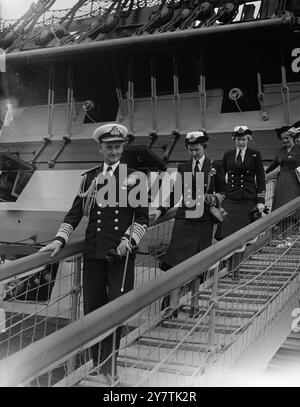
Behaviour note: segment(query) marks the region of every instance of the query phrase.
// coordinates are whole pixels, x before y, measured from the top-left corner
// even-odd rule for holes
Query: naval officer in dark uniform
[[[84,312],[86,314],[100,307],[122,295],[121,291],[126,253],[130,252],[123,293],[130,291],[134,285],[134,265],[135,257],[132,251],[133,246],[137,246],[146,231],[148,223],[148,204],[136,206],[136,202],[131,203],[128,197],[128,190],[135,182],[137,173],[120,163],[127,135],[127,130],[125,126],[113,123],[101,126],[94,131],[93,138],[98,143],[100,153],[104,160],[103,164],[84,173],[79,192],[57,233],[53,242],[41,249],[41,251],[52,251],[52,258],[64,246],[84,215],[88,216],[88,224],[85,236],[85,244],[83,254],[83,290]],[[117,360],[117,352],[114,357],[110,356],[113,349],[113,336],[112,334],[99,344],[94,345],[91,349],[94,367],[98,367],[94,371],[104,383],[109,385],[118,380],[116,358]],[[118,350],[121,336],[121,326],[116,331],[116,350]],[[119,198],[126,188],[126,204],[122,206]],[[114,178],[114,191],[108,190],[106,181],[112,181]],[[125,177],[120,175],[125,166],[126,172]],[[114,249],[116,256],[109,256]],[[109,198],[109,192],[114,192]],[[108,204],[104,204],[105,198]]]
[[[248,143],[251,138],[252,131],[247,126],[243,125],[234,128],[232,138],[235,144],[235,149],[225,152],[222,162],[223,171],[227,178],[226,198],[223,203],[223,207],[228,213],[223,223],[219,223],[216,234],[216,239],[220,240],[228,236],[252,222],[251,211],[256,208],[261,214],[265,207],[265,175],[264,168],[260,152],[248,147]],[[238,265],[243,257],[238,253],[231,259],[230,268],[234,271],[233,275],[234,279],[238,279]]]
[[[178,171],[183,181],[185,174],[192,174],[192,188],[187,190],[185,195],[185,182],[182,183],[182,190],[181,197],[183,198],[177,210],[170,243],[162,264],[161,268],[165,271],[189,258],[207,248],[212,244],[213,230],[215,220],[210,211],[210,206],[217,205],[224,199],[226,184],[223,172],[219,170],[215,163],[204,154],[209,138],[204,130],[186,133],[185,145],[191,159],[185,163],[179,164]],[[197,216],[188,217],[189,211],[195,209],[195,207],[190,207],[189,202],[190,198],[195,199],[198,192],[204,194],[204,211]],[[157,210],[150,214],[155,216],[155,220],[171,208],[177,205],[176,198],[173,190],[172,192],[169,205],[160,206]],[[196,173],[203,173],[203,178],[204,184],[203,189],[198,191],[196,183]],[[171,309],[178,307],[178,299],[171,295],[170,304]],[[195,300],[193,307],[197,306]],[[194,287],[195,293],[198,288]],[[200,282],[198,279],[195,284]]]

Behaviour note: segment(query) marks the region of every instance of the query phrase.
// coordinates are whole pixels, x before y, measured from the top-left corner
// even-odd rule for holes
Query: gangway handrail
[[[48,370],[58,362],[62,362],[74,354],[82,347],[114,328],[118,326],[148,305],[180,286],[202,274],[210,267],[228,254],[244,246],[266,230],[296,211],[300,209],[300,197],[298,197],[268,215],[238,231],[188,259],[150,281],[120,297],[114,301],[82,317],[73,323],[46,337],[28,346],[22,350],[8,357],[0,363],[0,386],[14,386],[26,383]],[[34,355],[34,363],[32,363],[32,355]]]
[[[0,268],[0,282],[22,274],[35,269],[42,266],[54,263],[59,262],[68,258],[74,257],[82,252],[84,248],[84,238],[79,238],[73,240],[52,259],[50,252],[38,252],[15,260],[8,263],[2,264]],[[160,217],[157,221],[150,223],[149,229],[159,224],[167,221],[173,218],[175,214],[177,208],[173,208],[164,215]]]
[[[8,263],[2,264],[0,268],[0,282],[8,279],[22,274],[35,269],[42,266],[58,262],[63,260],[67,258],[74,257],[82,252],[84,247],[84,238],[80,238],[75,240],[71,242],[63,249],[52,259],[49,252],[39,252],[20,258]],[[173,219],[176,213],[177,208],[174,207],[154,222],[150,222],[149,230],[152,226],[153,227],[169,220]],[[277,178],[277,174],[271,173],[267,175],[266,180],[270,181]]]

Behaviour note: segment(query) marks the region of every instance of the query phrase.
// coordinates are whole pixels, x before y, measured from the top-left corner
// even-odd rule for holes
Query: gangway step
[[[244,264],[247,265],[258,266],[256,265],[263,266],[268,266],[272,263],[277,262],[284,263],[284,265],[291,267],[293,267],[299,265],[299,263],[298,261],[287,258],[274,258],[266,259],[265,256],[261,256],[261,258],[252,258],[246,261]]]
[[[194,327],[195,323],[191,323],[186,321],[182,319],[178,319],[174,320],[164,320],[161,325],[165,327],[179,329],[184,325],[185,328],[190,329]],[[230,334],[232,333],[237,329],[241,327],[241,325],[233,325],[221,324],[217,323],[215,327],[215,332],[218,333]],[[201,331],[206,332],[210,329],[208,324],[199,324],[195,329],[195,331]]]
[[[190,333],[190,329],[186,328],[176,329],[172,329],[162,326],[158,326],[150,330],[147,334],[145,334],[140,338],[146,338],[150,340],[154,339],[162,341],[162,345],[165,341],[174,341],[178,342],[183,340],[188,344],[206,345],[207,343],[207,339],[208,335],[207,331],[194,331]],[[223,341],[229,334],[221,333],[215,333],[215,343],[217,344]]]
[[[269,247],[262,247],[259,252],[262,254],[275,253],[280,253],[280,254],[284,252],[287,248]],[[292,252],[292,254],[300,254],[300,246],[294,244],[290,249]]]
[[[185,373],[180,373],[180,371],[176,370],[176,366],[167,369],[163,366],[153,374],[149,374],[149,370],[142,367],[133,367],[126,365],[124,367],[123,362],[122,360],[118,367],[118,372],[121,380],[120,381],[122,385],[129,386],[140,386],[157,387],[167,387],[174,386],[172,387],[189,386],[192,382],[190,376],[195,372],[195,368],[187,369]]]
[[[141,381],[141,386],[154,387],[171,387],[188,386],[192,383],[190,377],[193,373],[194,369],[186,371],[189,375],[181,374],[174,369],[171,371],[157,371],[153,374],[149,374],[149,369],[141,367],[132,367],[128,365],[124,366],[122,360],[118,367],[118,374],[121,380],[115,384],[119,387],[136,387]],[[73,387],[110,387],[105,384],[96,376],[87,376]],[[123,397],[123,402],[127,401]]]
[[[281,276],[288,275],[293,273],[297,267],[297,266],[293,267],[292,269],[289,265],[289,267],[284,267],[286,266],[276,264],[272,264],[269,269],[262,274],[262,276],[267,276],[268,278],[274,276]],[[257,268],[258,269],[253,269],[253,265],[243,264],[242,264],[240,268],[240,272],[245,274],[243,275],[247,275],[251,273],[252,276],[259,275],[262,271],[261,269]]]
[[[138,339],[137,344],[138,347],[142,346],[150,348],[158,348],[158,353],[163,349],[172,349],[179,344],[179,340],[162,340],[159,338],[146,337],[142,337]],[[179,351],[184,355],[186,355],[189,353],[194,355],[206,352],[207,350],[207,345],[193,342],[181,344],[176,353]]]
[[[220,289],[218,293],[218,295],[224,295],[219,299],[226,301],[236,300],[240,300],[244,302],[248,302],[252,300],[256,300],[255,301],[259,300],[259,302],[263,303],[268,300],[271,296],[270,295],[258,293],[258,294],[253,293],[248,291],[250,290],[244,291],[240,290],[242,291],[235,290],[227,294],[225,293],[229,290],[224,290]],[[201,291],[199,297],[201,298],[205,297],[203,298],[211,297],[211,292],[207,290],[203,290],[205,291]]]
[[[217,308],[216,313],[218,320],[221,324],[221,318],[225,318],[225,323],[229,318],[233,318],[237,319],[238,318],[243,320],[244,319],[248,319],[252,317],[256,311],[256,309],[254,310],[245,309],[243,308],[239,309],[227,308],[223,309]],[[201,318],[201,317],[206,311],[206,309],[200,306],[197,314],[197,318]],[[192,307],[183,305],[184,306],[180,309],[184,312],[188,312],[189,313]]]
[[[259,284],[254,282],[255,283],[250,283],[245,286],[239,287],[234,291],[238,293],[248,292],[252,292],[250,293],[256,292],[258,296],[259,294],[260,296],[260,292],[266,292],[266,290],[270,291],[271,292],[277,292],[278,288],[282,286],[282,284],[260,283]],[[235,287],[237,283],[236,282],[236,281],[231,280],[233,281],[225,281],[227,282],[220,281],[219,285],[219,289],[222,291],[229,290]]]
[[[223,297],[219,297],[218,301],[218,305],[220,308],[224,307],[228,303],[230,303],[233,307],[237,307],[239,309],[248,305],[249,309],[256,310],[258,309],[259,304],[265,304],[265,302],[272,296],[265,296],[265,298],[261,298],[256,296],[252,296],[248,294],[243,297],[239,295],[237,295],[233,292],[229,293],[222,296]],[[211,294],[207,294],[207,295],[202,292],[200,292],[199,297],[199,302],[204,301],[209,302],[211,298]],[[250,302],[255,300],[255,303]]]
[[[126,355],[118,355],[118,366],[129,367],[137,369],[151,370],[155,368],[160,360],[152,359],[144,360],[136,355],[132,354],[132,356]],[[196,364],[192,366],[188,366],[186,362],[181,363],[172,361],[167,361],[160,366],[159,371],[161,372],[184,375],[184,376],[188,376],[192,375],[195,370],[200,366]]]
[[[259,275],[261,276],[256,276],[253,274],[248,274],[243,271],[245,270],[241,270],[240,279],[239,278],[239,283],[246,283],[248,279],[249,280],[255,279],[254,281],[266,283],[268,282],[272,283],[276,282],[280,283],[281,282],[283,283],[287,281],[295,272],[295,270],[292,271],[294,272],[284,273],[275,273],[277,274],[270,273],[269,275],[265,274]]]

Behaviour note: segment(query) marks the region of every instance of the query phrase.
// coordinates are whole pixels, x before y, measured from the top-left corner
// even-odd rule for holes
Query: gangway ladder
[[[63,136],[61,144],[59,148],[54,154],[48,163],[48,165],[51,169],[54,166],[57,160],[64,150],[66,146],[70,143],[71,139],[72,131],[72,124],[74,108],[74,92],[73,88],[74,84],[74,70],[73,66],[70,65],[68,68],[68,79],[67,102],[67,135]]]

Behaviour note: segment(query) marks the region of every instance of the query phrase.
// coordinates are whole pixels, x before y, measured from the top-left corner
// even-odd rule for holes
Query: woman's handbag
[[[215,197],[215,201],[214,205],[210,206],[209,211],[210,209],[210,212],[217,222],[223,222],[227,213],[225,209],[223,208],[222,207],[220,201],[215,194],[214,199]]]
[[[209,208],[209,210],[214,219],[217,223],[223,222],[227,213],[225,209],[221,206],[222,199],[220,199],[218,195],[214,193],[214,203]],[[215,175],[215,168],[213,174],[213,166],[212,168],[213,161],[211,161],[211,167],[210,171],[208,175],[207,186],[207,190],[206,188],[207,192],[210,186],[211,178],[212,175]]]

